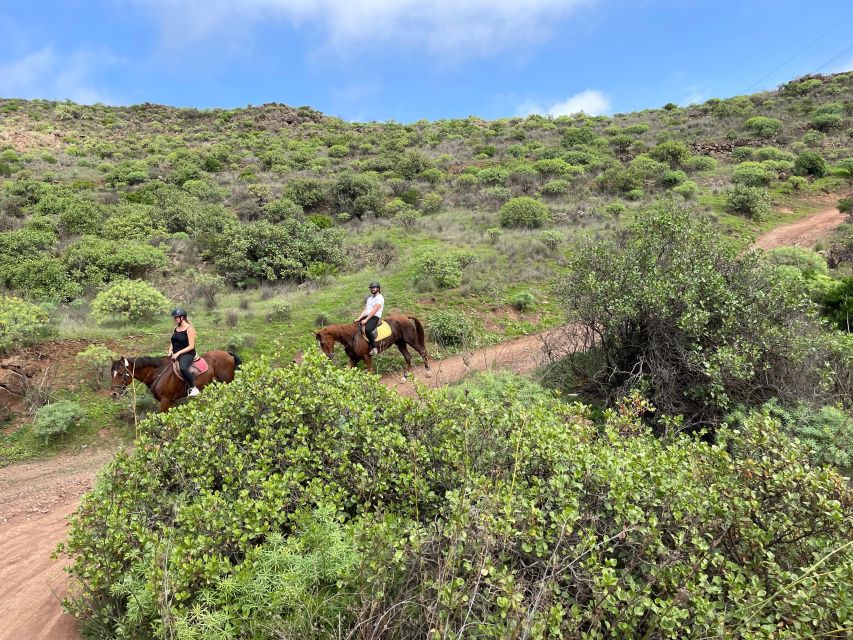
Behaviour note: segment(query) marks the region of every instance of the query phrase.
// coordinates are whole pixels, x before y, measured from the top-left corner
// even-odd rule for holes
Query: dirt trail
[[[814,246],[819,239],[830,237],[837,227],[845,221],[845,215],[841,213],[834,207],[829,207],[798,221],[778,227],[758,237],[753,246],[766,250],[786,246],[793,246],[810,248]]]
[[[79,640],[75,620],[61,611],[60,601],[67,591],[62,562],[49,559],[56,544],[65,537],[68,518],[76,508],[80,496],[91,488],[96,474],[114,455],[113,449],[89,449],[77,455],[60,456],[51,460],[19,464],[0,470],[0,624],[0,640]],[[422,366],[414,368],[416,378],[431,388],[458,381],[474,370],[511,370],[518,373],[529,372],[546,361],[543,345],[560,329],[543,334],[519,337],[490,347],[451,357],[433,364],[433,376],[427,379]],[[783,246],[813,246],[818,239],[829,236],[845,219],[835,208],[828,208],[796,222],[777,228],[759,237],[754,246],[767,249]],[[400,373],[389,373],[382,377],[383,383],[405,395],[415,395],[415,385],[400,382]]]

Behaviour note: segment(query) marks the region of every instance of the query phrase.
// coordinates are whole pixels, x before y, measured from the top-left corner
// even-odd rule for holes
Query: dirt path
[[[91,489],[96,473],[115,455],[112,449],[89,449],[77,455],[66,455],[44,461],[15,464],[0,471],[0,623],[0,640],[79,640],[75,619],[61,611],[60,601],[67,593],[63,562],[49,559],[57,543],[65,537],[68,518],[76,508],[81,495]],[[524,336],[433,363],[433,377],[425,378],[423,366],[415,368],[415,377],[431,388],[457,381],[472,371],[489,370],[510,370],[521,373],[530,371],[546,361],[542,347],[547,337],[555,337],[560,329],[543,334]],[[415,395],[415,386],[410,382],[401,384],[399,372],[383,376],[383,382],[403,395]]]
[[[753,246],[766,250],[786,246],[794,246],[810,248],[814,246],[819,239],[830,237],[837,227],[845,221],[845,215],[841,213],[834,207],[830,207],[795,222],[778,227],[760,236]]]

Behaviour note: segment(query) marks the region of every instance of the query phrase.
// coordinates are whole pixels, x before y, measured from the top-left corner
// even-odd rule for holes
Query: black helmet
[[[374,281],[370,283],[369,286],[370,289],[375,288],[381,288],[379,282]]]
[[[170,313],[173,318],[181,316],[186,318],[187,317],[187,313],[184,309],[180,308],[176,308]]]

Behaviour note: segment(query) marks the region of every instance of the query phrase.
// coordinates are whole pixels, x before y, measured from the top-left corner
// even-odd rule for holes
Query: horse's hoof
[[[407,382],[407,378],[408,377],[404,376],[401,378],[401,382],[405,384]]]

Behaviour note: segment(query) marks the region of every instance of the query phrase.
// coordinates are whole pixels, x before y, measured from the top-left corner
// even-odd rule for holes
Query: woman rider
[[[369,345],[369,355],[373,356],[377,354],[377,350],[375,344],[375,332],[376,328],[381,321],[381,318],[384,307],[384,298],[380,292],[381,288],[379,282],[372,282],[369,284],[370,296],[367,298],[364,310],[357,321],[364,325],[365,333],[367,337]]]
[[[171,344],[168,355],[174,361],[178,362],[181,373],[189,387],[187,395],[191,397],[199,395],[200,391],[195,385],[195,377],[190,369],[196,355],[195,347],[196,331],[187,319],[187,314],[185,310],[179,308],[172,310],[171,315],[176,322],[174,331],[171,337]]]

